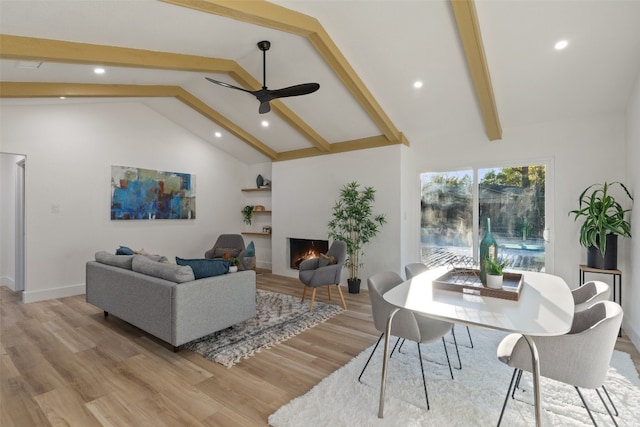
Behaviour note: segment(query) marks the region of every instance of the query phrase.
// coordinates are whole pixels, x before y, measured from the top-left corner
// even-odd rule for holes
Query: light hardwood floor
[[[321,380],[375,342],[379,334],[373,327],[368,293],[352,294],[344,291],[348,308],[346,312],[229,368],[209,361],[190,351],[173,352],[169,346],[113,316],[105,320],[101,310],[86,303],[83,295],[22,305],[19,295],[1,286],[0,324],[0,425],[7,427],[62,425],[81,426],[266,426],[268,416],[290,400],[305,393]],[[258,275],[258,288],[299,296],[303,288],[297,279],[264,273]],[[640,367],[640,355],[625,336],[618,340],[618,349],[631,353],[636,367]],[[317,300],[327,302],[326,292],[318,291]],[[334,292],[334,303],[339,303]]]

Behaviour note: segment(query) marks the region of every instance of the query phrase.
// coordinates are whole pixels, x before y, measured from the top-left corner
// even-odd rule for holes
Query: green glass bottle
[[[482,283],[486,285],[486,268],[484,260],[488,258],[497,259],[498,255],[498,247],[496,242],[491,232],[490,219],[491,218],[487,218],[487,228],[483,238],[482,239],[480,245],[480,279]]]

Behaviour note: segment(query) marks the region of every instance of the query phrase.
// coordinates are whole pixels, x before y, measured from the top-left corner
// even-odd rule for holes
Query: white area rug
[[[431,409],[427,411],[415,342],[405,342],[401,354],[395,353],[389,362],[384,415],[383,419],[377,418],[378,410],[383,341],[379,346],[360,383],[357,378],[373,347],[367,349],[347,364],[326,378],[306,394],[291,401],[269,417],[269,424],[275,427],[332,426],[467,426],[472,427],[496,425],[513,370],[496,359],[497,345],[506,334],[501,332],[471,329],[474,349],[459,347],[463,369],[454,371],[454,380],[450,379],[448,367],[427,361],[446,362],[442,341],[421,346]],[[605,385],[620,413],[616,420],[620,426],[640,426],[640,380],[628,353],[615,351]],[[589,417],[573,387],[542,377],[543,426],[592,426]],[[524,373],[521,383],[522,392],[509,402],[501,425],[506,427],[535,425],[532,391],[531,374]],[[599,425],[609,426],[613,424],[595,392],[591,390],[584,390],[584,395]],[[457,327],[459,342],[466,343],[468,339],[462,328]],[[457,363],[453,344],[447,344],[453,365]]]
[[[309,312],[309,298],[304,303],[300,303],[300,297],[282,294],[258,289],[256,296],[256,316],[246,321],[188,343],[184,347],[200,354],[208,359],[229,367],[261,351],[290,338],[344,311],[341,306],[319,302],[314,302],[314,312]]]

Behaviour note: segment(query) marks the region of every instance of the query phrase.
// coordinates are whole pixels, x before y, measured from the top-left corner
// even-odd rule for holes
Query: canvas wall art
[[[111,183],[112,187],[111,204],[111,220],[187,219],[195,219],[195,175],[184,173],[168,172],[132,167],[111,165]]]

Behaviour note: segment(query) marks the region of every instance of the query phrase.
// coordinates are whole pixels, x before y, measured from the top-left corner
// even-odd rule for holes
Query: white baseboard
[[[28,303],[72,296],[84,294],[86,293],[86,287],[84,283],[81,284],[73,285],[63,287],[47,289],[44,290],[30,291],[25,290],[22,295],[23,303]]]
[[[3,276],[1,277],[0,278],[0,286],[5,286],[9,288],[10,290],[15,291],[15,282],[13,279],[13,278],[7,276]]]

